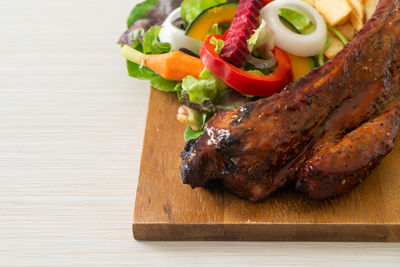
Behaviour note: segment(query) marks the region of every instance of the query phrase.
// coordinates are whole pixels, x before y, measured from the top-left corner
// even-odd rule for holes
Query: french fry
[[[314,6],[314,2],[319,0],[302,0],[312,6]]]
[[[366,20],[370,19],[374,13],[376,9],[377,3],[378,5],[379,0],[364,0],[365,12],[365,14]]]
[[[348,0],[315,0],[314,3],[315,7],[328,23],[329,25],[333,26],[343,24],[347,21],[349,17],[352,10],[351,6],[350,5],[347,1]]]
[[[362,1],[363,0],[348,0],[349,3],[352,7],[352,9],[350,17],[350,21],[351,23],[357,31],[361,29],[363,27],[364,23],[364,7]]]
[[[351,23],[346,23],[346,24],[339,26],[337,26],[337,30],[341,32],[345,38],[349,41],[353,39],[356,33],[356,29],[353,27]]]
[[[324,54],[327,58],[331,59],[332,58],[344,48],[344,46],[342,42],[336,37],[331,34],[329,34],[330,38],[332,39],[332,43],[330,44],[328,48],[325,52]]]

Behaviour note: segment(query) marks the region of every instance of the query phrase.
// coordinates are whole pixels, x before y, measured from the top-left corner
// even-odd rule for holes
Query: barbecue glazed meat
[[[181,171],[183,182],[194,187],[206,186],[210,180],[220,179],[225,187],[238,195],[253,201],[260,201],[277,189],[295,181],[296,188],[314,198],[325,198],[344,193],[365,178],[391,150],[399,128],[400,106],[400,0],[381,0],[373,17],[365,26],[353,41],[348,44],[337,56],[326,64],[310,73],[291,87],[269,98],[246,104],[235,110],[217,114],[205,125],[205,133],[197,139],[188,142],[182,155]]]

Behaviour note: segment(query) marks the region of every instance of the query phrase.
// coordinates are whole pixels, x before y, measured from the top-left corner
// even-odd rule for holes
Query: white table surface
[[[273,242],[138,242],[132,239],[131,227],[133,208],[144,130],[149,91],[149,83],[128,77],[116,41],[125,28],[125,20],[130,10],[137,1],[127,0],[113,1],[87,0],[0,0],[0,266],[105,266],[159,264],[182,265],[237,265],[264,264],[271,266],[400,266],[400,243],[295,243]]]

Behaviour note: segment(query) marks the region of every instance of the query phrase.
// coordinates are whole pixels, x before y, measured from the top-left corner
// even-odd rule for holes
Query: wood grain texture
[[[397,142],[394,149],[366,181],[347,194],[328,200],[312,200],[290,188],[279,190],[261,203],[252,203],[223,190],[208,190],[200,188],[193,190],[187,185],[182,184],[179,168],[181,162],[180,153],[185,145],[182,136],[184,128],[176,119],[178,104],[175,94],[166,94],[153,89],[150,95],[148,115],[136,201],[133,230],[135,238],[139,240],[239,240],[262,241],[268,240],[289,241],[400,241],[400,173],[398,165],[400,154],[400,142]]]
[[[128,77],[116,41],[125,26],[125,20],[132,7],[138,0],[101,1],[96,0],[0,0],[0,266],[19,266],[227,266],[246,266],[267,263],[271,266],[397,266],[400,262],[400,249],[398,244],[386,243],[316,243],[256,242],[136,242],[132,236],[132,209],[139,170],[149,92],[149,83]]]

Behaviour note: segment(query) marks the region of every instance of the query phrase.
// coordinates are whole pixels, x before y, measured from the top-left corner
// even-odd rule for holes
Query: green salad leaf
[[[217,54],[220,55],[222,51],[223,47],[224,49],[225,42],[224,40],[218,39],[214,37],[213,36],[210,40],[210,44],[214,45],[215,49],[214,49]]]
[[[265,75],[262,71],[258,70],[249,70],[246,72],[258,75],[263,76]]]
[[[348,41],[344,35],[338,30],[332,26],[330,26],[327,22],[326,24],[328,29],[338,37],[345,46],[348,42]]]
[[[206,101],[210,101],[214,103],[223,95],[228,86],[217,77],[210,71],[206,67],[200,75],[198,80],[192,76],[188,76],[183,79],[182,84],[182,90],[181,94],[188,94],[190,102],[195,103],[201,104]]]
[[[176,87],[178,82],[174,81],[165,80],[164,78],[159,75],[157,75],[157,76],[149,80],[152,87],[158,90],[166,92],[176,92]]]
[[[188,141],[192,139],[195,139],[204,134],[204,126],[207,121],[211,118],[211,116],[204,113],[201,113],[202,119],[202,124],[200,128],[200,130],[196,131],[192,129],[192,127],[188,125],[184,133],[184,137],[185,141]]]
[[[197,79],[192,76],[188,76],[183,79],[182,84],[182,89],[183,87],[182,94],[188,93],[190,102],[198,103],[202,103],[208,100],[215,101],[217,94],[217,85],[215,79]]]
[[[150,69],[146,67],[127,60],[127,64],[128,74],[132,77],[142,79],[146,79],[150,80],[151,86],[158,90],[168,92],[172,92],[176,91],[178,82],[174,81],[168,81]],[[171,51],[171,45],[168,43],[163,43],[159,42],[158,38],[158,34],[161,28],[160,26],[153,26],[145,33],[137,38],[132,46],[135,49],[146,54],[159,54],[166,53]]]
[[[230,24],[221,24],[215,23],[209,30],[207,34],[207,36],[212,35],[210,34],[223,35],[229,28]]]
[[[317,66],[321,66],[326,63],[325,60],[324,54],[325,52],[328,48],[332,42],[332,39],[328,36],[327,40],[325,44],[320,53],[316,56],[317,60]]]
[[[157,6],[159,0],[146,0],[136,5],[132,10],[127,20],[127,26],[128,28],[132,26],[136,21],[142,17],[148,12]]]
[[[291,9],[284,8],[280,8],[282,9],[279,9],[279,17],[285,21],[285,22],[290,24],[290,28],[295,28],[294,30],[299,33],[303,34],[307,34],[311,33],[316,30],[315,29],[315,25],[313,25],[312,21],[306,16],[298,12]]]
[[[200,14],[205,10],[208,8],[224,3],[226,3],[226,0],[184,0],[182,4],[181,5],[181,17],[186,20],[189,24]]]
[[[156,77],[159,76],[159,75],[150,69],[146,67],[139,67],[141,66],[128,60],[127,61],[127,68],[129,76],[140,79],[151,79]]]
[[[252,35],[247,41],[247,46],[249,50],[250,53],[260,58],[265,58],[266,55],[273,49],[274,45],[274,40],[273,31],[269,30],[266,24],[265,20],[261,20],[261,22],[260,26],[256,29]]]
[[[159,75],[147,67],[141,66],[131,61],[127,60],[127,68],[129,76],[140,79],[151,79],[156,77],[159,76]],[[143,51],[143,47],[141,42],[140,39],[136,39],[133,45],[132,46],[133,48],[142,52]]]
[[[316,29],[316,25],[312,24],[312,25],[306,28],[302,33],[308,35],[306,34],[310,34],[313,33]]]
[[[143,41],[143,53],[146,54],[160,54],[167,53],[171,51],[171,45],[168,43],[162,43],[158,40],[158,36],[160,29],[161,31],[161,26],[153,26],[144,34]]]
[[[194,131],[190,126],[187,126],[185,131],[184,133],[184,137],[185,141],[187,141],[198,138],[200,136],[203,134],[204,134],[204,129],[198,131]]]
[[[127,26],[128,28],[132,26],[136,21],[142,17],[148,12],[157,6],[159,0],[146,0],[136,5],[132,10],[127,20]]]

